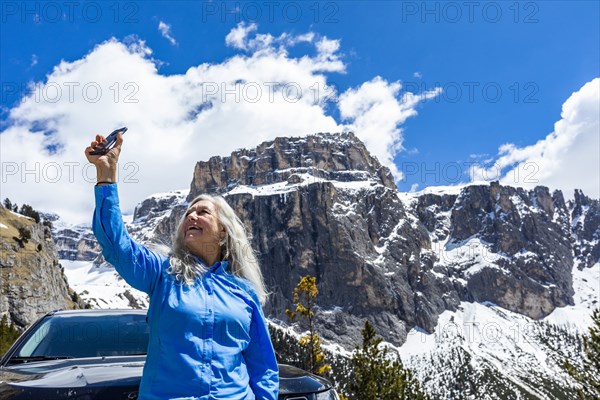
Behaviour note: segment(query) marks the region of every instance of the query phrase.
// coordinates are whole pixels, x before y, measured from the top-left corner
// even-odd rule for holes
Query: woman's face
[[[200,257],[208,266],[217,261],[221,251],[219,243],[225,236],[225,228],[218,222],[216,206],[211,202],[206,200],[200,200],[187,210],[183,226],[184,242],[189,251],[193,254]]]

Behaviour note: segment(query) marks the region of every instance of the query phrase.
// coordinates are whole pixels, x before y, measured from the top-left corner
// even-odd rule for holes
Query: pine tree
[[[39,223],[41,219],[40,220],[40,216],[39,212],[35,211],[31,206],[27,204],[23,204],[20,209],[19,212],[21,214],[34,219],[36,223]]]
[[[6,208],[11,211],[12,211],[13,207],[12,202],[8,199],[10,198],[5,198],[3,203]]]
[[[309,333],[308,335],[302,335],[299,341],[300,345],[307,350],[307,358],[306,362],[307,368],[310,372],[320,375],[328,374],[331,370],[331,366],[325,362],[325,353],[321,350],[322,342],[316,330],[315,321],[316,299],[318,292],[316,284],[316,278],[308,275],[303,277],[294,290],[294,296],[293,301],[296,306],[295,311],[285,310],[288,317],[293,321],[299,316],[307,321]]]
[[[592,316],[593,323],[589,330],[589,334],[584,337],[583,345],[584,351],[584,358],[582,368],[578,368],[572,364],[567,359],[564,363],[563,366],[567,371],[581,386],[577,391],[577,395],[579,400],[590,399],[596,399],[600,398],[600,309],[594,309]]]
[[[410,370],[405,369],[398,355],[391,355],[388,348],[380,345],[383,339],[377,337],[374,327],[367,320],[362,331],[362,347],[357,347],[352,356],[353,374],[350,386],[350,399],[360,400],[364,399],[391,400],[429,400],[428,396],[421,390],[420,385]]]
[[[28,243],[29,239],[31,239],[31,231],[27,228],[23,226],[22,226],[18,228],[18,231],[20,236],[18,237],[13,236],[13,239],[18,243],[21,248],[24,248],[26,243]]]

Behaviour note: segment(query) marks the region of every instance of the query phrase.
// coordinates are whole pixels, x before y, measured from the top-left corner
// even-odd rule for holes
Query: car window
[[[15,357],[73,357],[78,358],[87,357],[132,355],[146,353],[149,339],[149,328],[145,319],[145,315],[138,314],[104,315],[55,315],[49,316],[30,334],[26,340],[15,353]]]

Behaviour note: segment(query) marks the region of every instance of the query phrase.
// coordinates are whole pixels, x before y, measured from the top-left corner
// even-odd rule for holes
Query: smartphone
[[[120,133],[124,134],[127,130],[127,127],[123,127],[115,130],[111,133],[105,138],[106,142],[104,142],[95,147],[93,151],[88,154],[92,155],[103,155],[107,153],[113,148],[116,142],[117,136]]]

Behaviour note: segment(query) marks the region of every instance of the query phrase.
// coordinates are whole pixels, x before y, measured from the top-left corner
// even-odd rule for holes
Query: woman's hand
[[[116,183],[117,171],[117,164],[123,141],[122,133],[118,133],[115,145],[108,153],[101,155],[94,155],[90,154],[98,145],[106,141],[102,135],[97,135],[95,140],[91,142],[90,146],[85,149],[85,154],[88,161],[96,166],[98,183]]]

